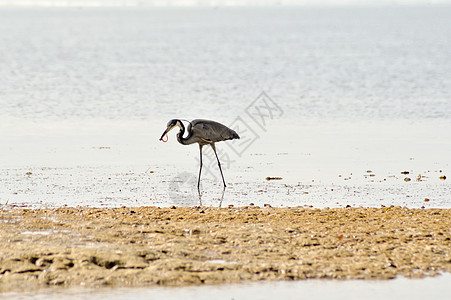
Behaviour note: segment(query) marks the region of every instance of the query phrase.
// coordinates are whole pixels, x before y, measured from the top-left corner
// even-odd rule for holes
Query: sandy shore
[[[398,207],[374,208],[351,208],[321,209],[256,207],[251,206],[238,208],[177,207],[167,208],[146,207],[107,209],[83,208],[67,208],[32,210],[22,209],[0,209],[0,236],[3,243],[0,249],[0,291],[25,290],[56,286],[64,287],[83,286],[88,287],[111,286],[193,285],[260,280],[295,280],[311,278],[350,279],[390,279],[400,275],[411,277],[433,276],[441,272],[451,272],[451,209],[410,209]]]

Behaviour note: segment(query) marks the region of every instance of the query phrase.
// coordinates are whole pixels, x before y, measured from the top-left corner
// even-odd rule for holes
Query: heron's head
[[[176,119],[173,119],[169,121],[167,125],[167,129],[164,132],[160,138],[161,141],[165,135],[170,131],[176,127],[179,127],[181,130],[183,126],[180,120]]]

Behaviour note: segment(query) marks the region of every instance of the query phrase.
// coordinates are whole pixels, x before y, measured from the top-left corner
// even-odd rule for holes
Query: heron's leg
[[[220,162],[218,156],[216,152],[215,144],[213,143],[210,144],[216,156],[218,163],[218,164],[222,178],[224,186],[225,188],[226,186],[226,185],[223,174]]]
[[[198,191],[200,191],[200,184],[201,172],[203,163],[202,162],[202,149],[203,145],[199,144],[200,154],[200,166],[198,180]]]

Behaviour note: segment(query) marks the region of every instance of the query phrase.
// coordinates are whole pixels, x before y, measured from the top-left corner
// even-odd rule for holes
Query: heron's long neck
[[[188,135],[185,139],[183,136],[185,133],[185,128],[182,122],[177,123],[180,125],[180,130],[178,134],[176,135],[177,137],[178,142],[184,145],[188,145],[188,139],[189,139],[191,135],[190,127],[189,125],[188,132],[189,130]]]

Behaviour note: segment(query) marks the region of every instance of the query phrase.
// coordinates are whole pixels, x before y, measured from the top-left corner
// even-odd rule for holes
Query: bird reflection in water
[[[219,203],[218,208],[221,208],[223,201],[225,193],[226,187],[224,186],[222,191]],[[200,189],[198,189],[198,194],[199,206],[203,206],[202,200],[203,192],[200,191]]]

